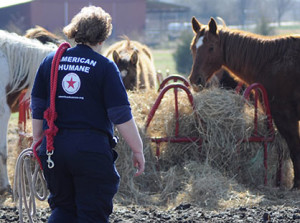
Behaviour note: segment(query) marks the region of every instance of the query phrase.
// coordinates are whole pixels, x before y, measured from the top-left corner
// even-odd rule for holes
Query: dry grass
[[[263,157],[264,149],[262,143],[241,142],[241,139],[247,139],[253,131],[253,106],[245,101],[242,97],[233,92],[216,89],[210,89],[194,94],[195,112],[191,107],[184,92],[179,91],[180,136],[201,136],[203,143],[200,150],[198,143],[161,143],[160,148],[161,153],[159,160],[155,155],[156,145],[150,141],[150,137],[169,136],[174,136],[175,123],[174,112],[174,98],[173,91],[168,92],[163,99],[149,127],[145,129],[147,116],[158,95],[156,91],[134,92],[128,92],[134,116],[144,143],[144,150],[146,161],[145,173],[139,177],[133,177],[135,170],[132,165],[131,151],[122,138],[115,149],[120,154],[116,164],[121,177],[120,189],[115,199],[115,203],[122,204],[156,205],[170,207],[179,203],[186,202],[194,203],[200,206],[213,209],[217,208],[232,207],[243,205],[256,205],[267,201],[274,191],[279,157],[284,157],[282,188],[290,188],[293,176],[286,144],[276,130],[275,139],[268,146],[268,170],[267,174],[268,185],[264,187],[264,166]],[[264,123],[266,118],[264,114],[259,113],[258,135],[269,135]],[[17,140],[16,129],[12,130],[10,137],[9,146],[11,152]],[[15,154],[10,153],[9,169],[12,170]],[[13,174],[10,170],[10,178]]]
[[[261,202],[263,196],[252,195],[247,187],[256,188],[264,185],[264,179],[265,175],[263,158],[264,148],[262,143],[246,142],[240,140],[250,138],[254,128],[253,120],[254,114],[254,107],[245,101],[243,97],[232,92],[218,89],[206,90],[194,95],[196,109],[194,113],[184,93],[180,92],[179,97],[180,127],[179,136],[200,136],[204,139],[200,152],[198,144],[192,143],[167,143],[160,145],[161,153],[159,160],[153,155],[157,146],[149,141],[149,137],[168,136],[174,135],[175,122],[174,117],[174,101],[172,92],[166,94],[149,127],[145,133],[145,124],[147,116],[157,96],[155,92],[128,93],[132,106],[133,112],[140,130],[143,135],[147,165],[145,173],[142,177],[136,178],[131,177],[134,171],[131,167],[130,150],[122,140],[116,148],[120,156],[117,164],[122,178],[120,192],[115,200],[125,203],[133,202],[146,205],[158,205],[173,204],[184,201],[188,201],[207,207],[223,207],[227,204],[236,205],[244,203],[249,205]],[[276,130],[275,140],[268,145],[268,159],[267,186],[274,187],[277,179],[278,159],[282,156],[289,160],[286,144]],[[266,116],[260,111],[259,116],[258,135],[265,136],[269,134],[265,124]],[[292,178],[291,165],[285,169],[282,187],[287,188],[291,187]]]

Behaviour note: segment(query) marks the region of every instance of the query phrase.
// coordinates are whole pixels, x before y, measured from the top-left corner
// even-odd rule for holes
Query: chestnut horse
[[[223,68],[229,71],[232,76],[247,84],[260,83],[264,86],[267,92],[271,111],[275,124],[280,133],[285,139],[289,147],[290,155],[294,168],[294,188],[300,188],[300,144],[299,131],[300,109],[300,36],[281,36],[267,37],[253,34],[248,32],[218,27],[214,19],[212,17],[207,25],[202,25],[194,16],[192,19],[192,27],[195,35],[191,43],[191,49],[193,57],[193,64],[189,79],[195,90],[197,90],[199,85],[204,85],[219,70]]]

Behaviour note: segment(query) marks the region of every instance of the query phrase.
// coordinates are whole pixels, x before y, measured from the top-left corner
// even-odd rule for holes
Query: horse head
[[[132,55],[128,55],[128,53],[121,53],[123,52],[118,53],[115,49],[113,52],[113,59],[120,71],[125,88],[129,90],[133,90],[136,86],[137,78],[137,71],[138,55],[137,51],[133,51]]]
[[[217,24],[213,18],[210,19],[208,25],[204,25],[199,22],[194,16],[192,19],[192,26],[194,34],[191,44],[191,50],[193,59],[193,63],[191,72],[189,76],[189,79],[195,91],[200,91],[200,86],[204,87],[216,71],[217,71],[222,67],[223,61],[223,51],[221,45]]]

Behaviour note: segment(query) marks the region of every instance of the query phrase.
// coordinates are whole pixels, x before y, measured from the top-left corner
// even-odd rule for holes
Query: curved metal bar
[[[195,109],[193,98],[193,97],[190,91],[185,85],[178,83],[174,84],[170,84],[164,87],[160,92],[160,93],[151,109],[148,115],[146,123],[146,127],[147,129],[149,125],[154,116],[156,111],[160,104],[162,99],[167,91],[173,88],[173,89],[177,89],[179,88],[185,91],[187,95],[193,109]]]
[[[270,136],[269,140],[273,141],[272,140],[274,139],[275,135],[272,119],[271,111],[270,110],[269,103],[268,99],[267,92],[262,84],[258,83],[253,83],[255,84],[252,84],[248,87],[247,88],[244,93],[244,98],[248,100],[249,100],[250,95],[252,90],[256,91],[255,92],[255,128],[257,128],[257,107],[259,98],[258,95],[258,91],[260,91],[262,97],[263,103],[262,103],[264,107],[264,111],[267,116],[268,128],[270,132]]]
[[[172,74],[174,75],[171,75],[165,78],[160,85],[158,91],[162,90],[169,81],[173,80],[175,82],[179,81],[178,80],[182,82],[186,87],[190,87],[190,85],[187,79],[180,75]]]

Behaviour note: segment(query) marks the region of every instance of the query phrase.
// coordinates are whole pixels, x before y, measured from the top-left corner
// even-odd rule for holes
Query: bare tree
[[[247,1],[245,0],[238,0],[237,4],[238,2],[238,5],[239,15],[242,27],[244,28],[246,19],[246,15]]]
[[[187,6],[191,8],[191,16],[195,16],[203,22],[208,22],[211,16],[212,18],[221,17],[225,20],[227,24],[237,24],[235,23],[240,21],[239,20],[240,15],[236,14],[238,13],[235,9],[236,4],[234,3],[237,1],[241,1],[239,0],[226,0],[228,1],[220,0],[168,0],[168,2],[177,3],[175,4],[183,5]],[[246,3],[246,0],[242,0],[245,1]]]
[[[281,24],[281,20],[283,16],[286,12],[290,8],[292,4],[292,0],[275,0],[275,5],[277,13],[277,18],[278,26],[282,25]]]

